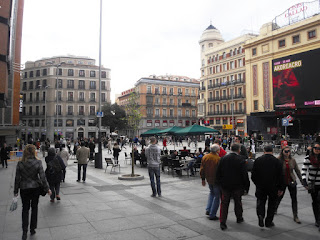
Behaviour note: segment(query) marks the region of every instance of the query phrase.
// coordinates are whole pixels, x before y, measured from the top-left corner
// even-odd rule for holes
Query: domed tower
[[[224,42],[224,39],[223,39],[221,34],[220,31],[211,24],[204,30],[204,31],[201,36],[199,43],[200,47],[201,61],[201,67],[204,67],[206,61],[205,60],[205,56],[208,51],[212,48],[218,45],[219,44]]]

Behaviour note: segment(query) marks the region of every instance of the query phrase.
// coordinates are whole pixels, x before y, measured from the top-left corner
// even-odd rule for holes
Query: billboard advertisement
[[[274,109],[292,109],[310,107],[320,107],[320,68],[317,67],[320,60],[320,49],[318,49],[309,51],[276,59],[272,61],[273,73],[273,91]]]

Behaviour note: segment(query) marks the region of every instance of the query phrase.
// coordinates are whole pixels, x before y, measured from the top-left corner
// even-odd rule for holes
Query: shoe
[[[85,180],[83,180],[83,183],[85,183]]]
[[[265,227],[270,228],[275,226],[276,225],[272,222],[270,223],[265,223]]]
[[[61,200],[60,196],[58,194],[56,197],[57,200]]]
[[[152,194],[151,197],[156,197],[156,195]]]
[[[209,215],[210,214],[209,211],[205,211],[207,212],[204,214]]]
[[[209,217],[209,220],[219,220],[219,217],[215,216],[211,217]]]
[[[78,182],[80,182],[80,180],[75,180]]]
[[[241,223],[245,221],[244,220],[242,216],[240,219],[239,217],[236,221],[237,223]]]
[[[301,222],[297,216],[294,217],[294,222],[299,223],[297,224],[301,224]]]
[[[162,197],[162,195],[160,194],[158,194],[158,197]]]
[[[258,215],[258,224],[260,227],[264,227],[264,218],[260,215]]]
[[[36,234],[36,232],[33,228],[32,230],[31,228],[30,233],[32,235]]]
[[[54,203],[54,199],[51,199],[50,202]]]
[[[223,231],[227,229],[227,225],[224,223],[220,223],[220,227],[222,231],[223,229]]]

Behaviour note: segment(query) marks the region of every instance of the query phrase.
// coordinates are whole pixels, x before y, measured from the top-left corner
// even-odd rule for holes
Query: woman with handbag
[[[308,191],[311,195],[312,201],[312,206],[315,219],[315,226],[319,228],[319,230],[320,232],[320,227],[319,227],[320,223],[320,143],[315,143],[312,148],[310,152],[310,155],[305,158],[303,163],[302,170],[303,185]]]
[[[302,185],[303,183],[302,176],[299,168],[294,158],[292,158],[290,148],[289,146],[285,146],[280,153],[279,158],[283,165],[283,172],[285,187],[283,190],[283,194],[277,198],[277,203],[275,208],[275,212],[277,212],[278,207],[284,195],[286,188],[288,188],[290,195],[292,203],[293,219],[296,223],[301,224],[301,222],[298,217],[298,213],[297,192],[297,186],[296,177],[294,173],[294,170]]]
[[[30,232],[32,236],[36,233],[35,229],[37,228],[37,223],[38,207],[39,197],[42,187],[50,196],[51,194],[42,165],[42,162],[36,158],[36,147],[30,144],[25,147],[23,153],[22,160],[18,162],[16,168],[16,172],[14,188],[14,195],[18,197],[18,192],[20,188],[20,192],[22,203],[22,225],[23,233],[22,240],[27,239],[27,235],[29,222],[29,210],[31,206],[31,213]]]
[[[63,172],[64,171],[66,167],[63,161],[60,156],[57,155],[55,149],[53,148],[49,148],[48,151],[48,155],[45,159],[47,166],[45,173],[52,193],[50,197],[51,198],[50,202],[54,202],[54,199],[60,200],[61,199],[59,194],[60,188],[60,183],[62,178]]]

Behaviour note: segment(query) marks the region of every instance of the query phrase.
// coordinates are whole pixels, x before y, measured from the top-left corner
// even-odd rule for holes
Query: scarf
[[[319,157],[317,157],[313,155],[309,156],[310,163],[315,167],[318,168],[320,167],[320,164]]]

